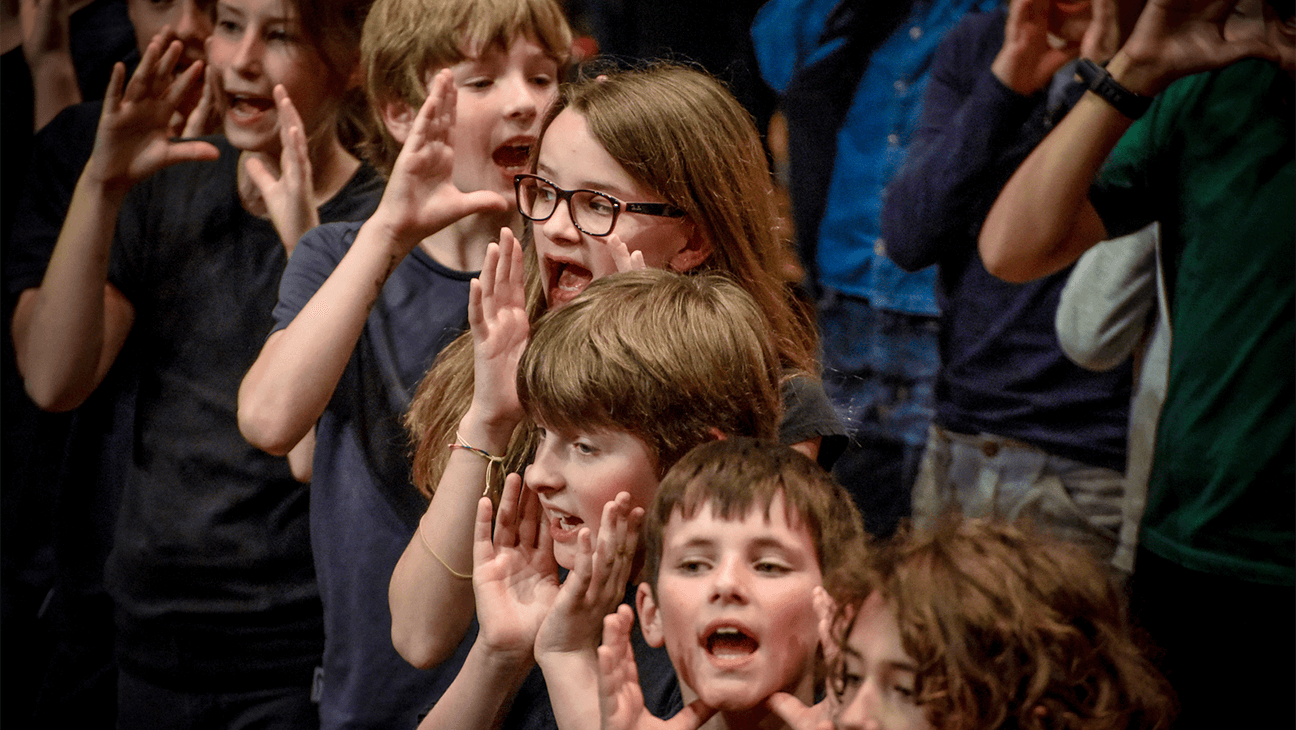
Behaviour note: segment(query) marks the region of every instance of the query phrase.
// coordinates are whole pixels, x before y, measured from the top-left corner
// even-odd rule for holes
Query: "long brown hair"
[[[712,254],[696,271],[725,274],[752,296],[770,329],[783,372],[817,375],[817,335],[811,314],[799,303],[782,274],[780,217],[764,152],[752,117],[716,79],[700,71],[676,65],[660,64],[639,69],[599,74],[563,86],[558,99],[546,115],[532,158],[532,170],[548,126],[561,110],[570,108],[584,116],[591,134],[629,174],[668,203],[685,211],[712,244]],[[415,484],[428,495],[440,479],[457,424],[472,400],[473,358],[471,336],[466,334],[444,349],[416,393],[406,420],[414,444],[413,473]],[[533,323],[546,309],[533,254],[526,256],[529,311]],[[506,458],[514,471],[522,467],[530,456],[525,426],[515,433]]]

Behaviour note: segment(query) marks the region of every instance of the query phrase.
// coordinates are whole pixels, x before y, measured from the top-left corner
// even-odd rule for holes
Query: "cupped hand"
[[[706,706],[701,700],[695,700],[669,720],[658,719],[646,709],[629,634],[635,617],[629,605],[620,605],[616,611],[604,617],[602,645],[598,648],[599,684],[601,726],[604,730],[696,730],[715,714],[715,710]]]
[[[559,586],[547,525],[540,518],[540,506],[535,492],[523,486],[519,475],[510,473],[505,482],[493,538],[491,532],[491,501],[485,497],[479,501],[474,532],[473,582],[480,630],[479,639],[492,652],[520,661],[530,661],[538,629],[554,602]]]
[[[290,252],[302,235],[319,224],[318,212],[314,204],[314,185],[304,125],[301,118],[283,86],[278,84],[272,90],[277,109],[281,149],[280,158],[275,166],[262,153],[249,153],[245,155],[245,167],[247,174],[260,193],[268,214],[286,249]]]
[[[454,154],[451,143],[451,134],[456,118],[456,93],[451,70],[443,69],[430,82],[427,97],[416,116],[393,169],[376,215],[388,221],[399,240],[410,250],[423,239],[465,216],[483,212],[504,212],[510,210],[511,203],[498,193],[482,190],[463,192],[453,182]]]
[[[614,611],[623,600],[636,552],[640,525],[644,512],[641,507],[630,508],[630,493],[622,492],[604,506],[596,543],[587,527],[578,533],[576,562],[563,583],[551,611],[541,626],[536,639],[535,652],[538,660],[543,654],[592,651],[598,646],[603,624],[603,617]]]
[[[510,431],[524,416],[517,394],[516,381],[518,363],[529,339],[530,324],[526,309],[522,249],[510,229],[503,228],[499,244],[492,243],[488,246],[480,276],[470,283],[469,318],[474,349],[474,391],[470,411],[477,418]]]
[[[213,144],[197,141],[172,141],[168,124],[184,98],[194,90],[203,68],[202,62],[195,62],[177,76],[174,69],[183,47],[177,40],[163,48],[162,33],[148,45],[133,76],[124,86],[125,66],[120,63],[115,64],[106,94],[91,158],[84,173],[105,186],[125,189],[166,166],[187,161],[216,159],[220,154]]]

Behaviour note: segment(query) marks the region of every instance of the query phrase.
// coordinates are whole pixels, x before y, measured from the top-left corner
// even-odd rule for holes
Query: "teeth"
[[[719,635],[732,635],[736,636],[742,634],[738,629],[730,627],[726,627],[717,629],[715,633]]]

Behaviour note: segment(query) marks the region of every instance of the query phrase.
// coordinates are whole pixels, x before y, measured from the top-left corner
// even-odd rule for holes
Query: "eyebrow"
[[[571,189],[580,189],[591,190],[613,196],[623,202],[641,202],[633,199],[635,195],[624,190],[613,184],[587,181],[577,183],[577,187]],[[537,162],[537,173],[551,181],[556,175],[555,171],[542,163]]]
[[[891,669],[909,672],[915,674],[919,673],[916,666],[903,661],[886,661],[885,664]],[[865,662],[863,655],[848,644],[842,647],[843,653],[860,661]]]

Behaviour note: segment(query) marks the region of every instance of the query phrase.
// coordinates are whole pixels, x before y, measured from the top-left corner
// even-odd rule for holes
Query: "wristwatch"
[[[1087,88],[1102,98],[1123,115],[1135,121],[1146,112],[1153,101],[1153,97],[1143,95],[1132,91],[1119,84],[1106,69],[1089,59],[1081,59],[1077,65],[1076,72],[1084,82]]]

